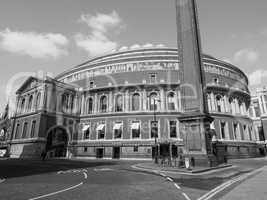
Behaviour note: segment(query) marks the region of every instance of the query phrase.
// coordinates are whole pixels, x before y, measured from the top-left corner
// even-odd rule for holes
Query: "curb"
[[[251,172],[243,175],[241,175],[222,184],[218,186],[212,190],[205,194],[196,200],[208,200],[210,199],[221,192],[222,192],[227,188],[236,183],[241,182],[261,172],[266,166],[264,166]]]
[[[183,171],[170,171],[162,169],[160,169],[148,168],[136,165],[132,165],[131,167],[137,169],[152,172],[158,171],[156,172],[162,172],[176,174],[194,175],[201,175],[213,173],[217,171],[220,171],[226,169],[235,168],[235,166],[231,165],[229,165],[217,167],[212,168],[208,169],[199,170],[193,171],[187,171],[189,172]]]

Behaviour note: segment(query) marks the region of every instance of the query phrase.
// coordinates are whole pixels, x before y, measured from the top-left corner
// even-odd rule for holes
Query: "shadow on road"
[[[8,159],[6,160],[0,160],[0,178],[7,178],[18,177],[34,175],[54,172],[68,170],[72,169],[91,168],[102,166],[107,166],[116,165],[118,161],[94,160],[83,161],[77,160],[55,159],[47,160],[43,161],[41,160],[37,160],[15,159]]]

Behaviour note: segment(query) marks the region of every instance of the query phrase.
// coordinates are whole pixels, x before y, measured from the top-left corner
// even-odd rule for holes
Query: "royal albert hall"
[[[158,47],[128,49],[97,57],[64,72],[53,78],[46,77],[43,79],[31,77],[17,90],[17,111],[13,118],[13,125],[11,139],[10,155],[16,157],[39,156],[45,148],[51,157],[60,156],[68,156],[98,158],[152,158],[155,152],[155,143],[158,147],[159,154],[176,156],[183,151],[186,134],[181,134],[178,117],[182,114],[180,95],[180,90],[182,86],[179,80],[179,60],[176,48]],[[209,112],[214,119],[210,129],[215,129],[216,135],[212,140],[225,145],[228,158],[255,156],[260,155],[261,147],[257,141],[257,137],[253,129],[252,122],[248,115],[248,110],[250,103],[250,93],[248,89],[248,80],[245,74],[236,66],[208,55],[203,55],[206,86],[205,89]]]

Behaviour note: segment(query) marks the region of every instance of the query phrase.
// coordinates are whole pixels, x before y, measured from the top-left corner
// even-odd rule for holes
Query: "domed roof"
[[[177,48],[170,48],[159,46],[154,47],[149,46],[145,47],[134,48],[130,49],[126,48],[121,48],[120,51],[115,52],[101,56],[96,57],[91,59],[72,68],[58,75],[55,79],[59,79],[69,74],[80,71],[80,70],[89,69],[93,67],[117,63],[135,61],[144,61],[154,59],[171,60],[175,60],[179,61],[178,56]],[[216,64],[224,67],[238,72],[242,74],[247,78],[243,71],[242,71],[237,67],[231,64],[221,60],[215,58],[204,53],[202,58],[204,63]]]

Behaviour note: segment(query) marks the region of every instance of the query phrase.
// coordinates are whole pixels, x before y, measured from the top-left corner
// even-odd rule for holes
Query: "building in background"
[[[252,96],[251,99],[251,105],[249,111],[250,117],[252,118],[253,122],[254,129],[257,137],[257,140],[261,142],[262,143],[266,143],[267,137],[267,88],[265,87],[261,88],[258,88]]]
[[[8,152],[9,138],[12,136],[10,135],[12,131],[11,128],[11,121],[9,115],[9,104],[7,104],[3,113],[1,113],[0,122],[0,157],[3,157],[8,156]]]
[[[170,155],[174,157],[183,152],[183,148],[186,135],[181,133],[178,118],[181,114],[180,91],[181,85],[178,77],[179,67],[177,48],[151,47],[121,51],[95,58],[60,74],[55,79],[47,77],[40,79],[30,76],[17,91],[17,105],[16,112],[12,119],[12,132],[10,136],[10,157],[39,157],[43,151],[48,151],[50,157],[65,156],[108,158],[152,158],[155,152],[155,136],[160,155]],[[228,158],[239,157],[252,157],[260,155],[262,146],[257,141],[261,140],[253,126],[252,120],[249,116],[250,94],[248,88],[248,81],[246,75],[235,66],[207,55],[203,55],[204,68],[206,79],[206,92],[209,111],[214,119],[211,129],[215,129],[217,142],[224,145]],[[198,149],[202,146],[192,146],[191,149]],[[191,140],[198,140],[192,136]]]

